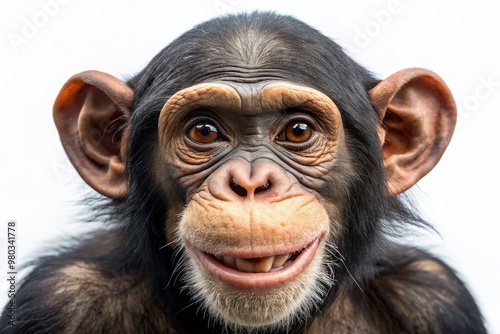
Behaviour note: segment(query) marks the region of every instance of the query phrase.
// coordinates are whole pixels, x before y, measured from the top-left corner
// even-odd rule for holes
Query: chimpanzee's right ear
[[[124,82],[108,74],[96,71],[87,71],[75,75],[68,80],[61,90],[54,104],[54,119],[64,148],[70,160],[83,179],[93,188],[102,194],[111,198],[122,198],[128,193],[125,169],[125,161],[127,152],[127,139],[129,131],[128,121],[131,114],[131,107],[133,99],[133,90]]]

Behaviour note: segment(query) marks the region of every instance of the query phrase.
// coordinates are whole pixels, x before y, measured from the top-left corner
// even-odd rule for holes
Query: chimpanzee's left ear
[[[379,135],[383,150],[385,167],[387,172],[387,183],[389,191],[393,196],[403,192],[412,186],[432,169],[440,159],[450,140],[455,126],[457,114],[455,102],[448,88],[441,78],[434,73],[424,69],[412,68],[397,72],[381,82],[369,92],[372,104],[378,113],[381,124],[379,128]]]
[[[133,97],[133,91],[126,83],[108,74],[96,71],[87,71],[73,76],[66,83],[61,90],[54,104],[54,118],[64,148],[70,160],[80,175],[89,185],[102,194],[111,198],[123,198],[127,193],[127,185],[125,171],[125,165],[128,131],[128,120],[131,114],[131,108]]]

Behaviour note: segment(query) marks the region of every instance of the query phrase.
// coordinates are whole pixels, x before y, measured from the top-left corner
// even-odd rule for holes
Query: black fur
[[[387,194],[378,138],[375,130],[378,120],[366,93],[378,83],[377,79],[347,56],[338,45],[307,25],[292,18],[268,13],[253,13],[216,19],[200,25],[178,38],[156,56],[147,67],[128,82],[135,92],[128,157],[129,195],[123,200],[109,204],[111,230],[93,235],[86,241],[59,255],[40,259],[33,271],[24,281],[16,296],[17,326],[7,327],[6,313],[2,317],[2,333],[144,333],[167,332],[198,333],[221,333],[222,329],[216,324],[207,324],[207,320],[184,292],[179,292],[178,276],[173,275],[176,262],[175,251],[165,245],[164,231],[170,203],[185,203],[185,192],[173,179],[167,181],[170,191],[168,195],[152,180],[153,149],[158,140],[157,119],[163,104],[174,92],[201,82],[215,80],[222,74],[243,77],[236,69],[240,66],[260,68],[261,78],[278,78],[312,87],[328,95],[340,109],[345,127],[348,149],[354,158],[355,179],[350,181],[348,206],[343,213],[345,235],[338,252],[345,256],[341,266],[333,268],[337,282],[330,291],[322,309],[312,316],[322,319],[328,315],[327,308],[334,307],[347,315],[330,320],[318,327],[328,333],[356,333],[368,328],[385,333],[485,333],[482,318],[471,296],[452,270],[440,261],[421,251],[393,244],[387,237],[411,225],[427,226],[407,202]],[[332,185],[319,191],[326,198],[334,198],[336,189]],[[353,310],[334,305],[339,298],[351,301]],[[72,266],[81,268],[74,277],[63,270]],[[311,324],[298,324],[293,332],[305,332]],[[431,263],[435,271],[421,270],[421,263]],[[361,285],[356,287],[350,275]]]

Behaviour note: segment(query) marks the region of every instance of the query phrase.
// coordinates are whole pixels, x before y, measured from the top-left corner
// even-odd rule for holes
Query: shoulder
[[[465,285],[451,268],[439,259],[421,250],[404,246],[392,245],[374,265],[372,271],[356,284],[350,282],[339,288],[338,296],[321,317],[323,320],[313,325],[325,328],[333,323],[344,330],[338,332],[381,333],[398,332],[421,333],[486,333],[480,311]]]
[[[485,332],[481,315],[476,303],[463,282],[453,270],[441,260],[421,250],[400,246],[393,246],[386,258],[379,260],[376,267],[376,274],[368,286],[368,291],[372,300],[380,305],[388,313],[392,315],[406,328],[411,332],[458,333],[481,333]]]
[[[73,333],[101,333],[108,332],[141,333],[157,332],[174,333],[162,302],[154,297],[149,282],[125,267],[118,269],[100,264],[95,261],[72,258],[64,255],[46,258],[38,264],[22,283],[14,299],[16,307],[16,324],[0,332],[31,333],[52,333],[56,332]]]

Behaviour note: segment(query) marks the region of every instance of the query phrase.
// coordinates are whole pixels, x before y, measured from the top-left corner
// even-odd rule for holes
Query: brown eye
[[[216,141],[220,139],[220,136],[217,128],[213,124],[206,122],[201,122],[194,125],[189,131],[188,136],[196,142],[204,144],[208,144]]]
[[[305,142],[312,136],[313,132],[311,128],[307,123],[301,122],[290,122],[286,127],[284,133],[284,139],[289,142],[300,143]]]

